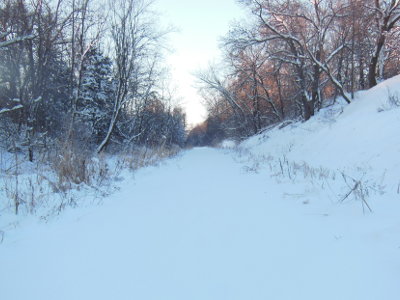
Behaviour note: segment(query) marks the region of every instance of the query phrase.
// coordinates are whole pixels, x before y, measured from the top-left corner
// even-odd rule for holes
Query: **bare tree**
[[[107,133],[97,149],[98,152],[103,151],[110,141],[115,129],[122,110],[134,108],[135,101],[144,100],[148,99],[152,93],[155,80],[157,73],[156,68],[160,58],[159,51],[162,47],[160,44],[161,38],[166,34],[156,30],[154,17],[152,19],[150,9],[151,1],[142,0],[138,1],[120,0],[116,2],[110,1],[110,14],[112,46],[114,50],[116,91],[114,97],[114,107],[112,115],[109,122],[109,127]]]
[[[34,39],[37,36],[31,32],[26,32],[23,34],[14,28],[9,26],[9,24],[6,20],[11,17],[10,12],[10,6],[12,5],[10,1],[6,0],[0,0],[0,9],[2,12],[2,20],[0,23],[0,48],[9,46],[18,43],[25,41]]]
[[[270,66],[271,61],[268,53],[265,48],[265,44],[253,44],[242,48],[237,46],[236,39],[235,38],[226,41],[230,63],[234,70],[232,75],[235,87],[241,91],[237,92],[241,105],[249,111],[254,133],[258,132],[269,123],[272,121],[282,120],[284,116],[282,99],[279,97],[274,97],[272,89],[273,84],[271,81],[276,75],[275,70]]]
[[[58,13],[53,11],[48,3],[44,1],[34,1],[27,3],[22,0],[17,1],[7,1],[4,7],[1,22],[3,30],[10,33],[4,37],[11,35],[11,41],[18,40],[18,43],[9,43],[1,48],[1,55],[3,59],[3,66],[8,71],[3,75],[8,87],[3,99],[7,103],[18,104],[11,108],[11,112],[20,107],[17,115],[20,127],[24,127],[26,136],[25,143],[28,147],[28,152],[29,160],[33,161],[33,150],[38,123],[37,116],[38,107],[43,98],[45,92],[49,67],[54,61],[57,44],[60,40],[64,23],[58,19]]]
[[[380,63],[382,69],[383,67],[383,52],[387,39],[388,34],[392,31],[400,20],[400,0],[374,0],[374,6],[367,6],[375,12],[375,20],[377,29],[376,33],[375,44],[375,48],[372,55],[369,65],[368,77],[369,87],[374,87],[377,83],[377,68]]]
[[[235,89],[231,89],[229,85],[229,80],[227,79],[223,81],[212,66],[209,70],[200,72],[197,74],[198,80],[199,78],[201,84],[200,91],[202,89],[203,97],[207,98],[222,97],[229,105],[234,116],[238,121],[237,123],[243,125],[247,124],[247,117],[251,112],[250,107],[241,105],[241,104]]]

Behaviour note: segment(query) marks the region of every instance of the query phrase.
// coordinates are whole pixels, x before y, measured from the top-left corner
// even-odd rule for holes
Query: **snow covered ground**
[[[158,166],[141,169],[133,174],[125,173],[118,192],[105,199],[103,205],[65,210],[59,217],[45,222],[32,218],[21,220],[16,228],[6,230],[0,248],[0,299],[11,300],[41,299],[75,300],[102,299],[203,299],[268,299],[397,300],[400,296],[400,196],[398,188],[400,181],[400,109],[387,102],[387,85],[392,93],[400,89],[399,76],[370,91],[359,93],[354,103],[348,106],[335,106],[321,112],[318,116],[306,123],[293,123],[283,128],[272,129],[243,143],[236,149],[220,149],[200,148],[191,150]]]

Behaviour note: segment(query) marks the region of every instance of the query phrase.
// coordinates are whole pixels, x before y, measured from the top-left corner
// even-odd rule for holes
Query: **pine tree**
[[[80,96],[77,106],[79,120],[87,126],[96,143],[106,134],[107,128],[112,111],[113,108],[112,103],[114,88],[112,72],[112,64],[111,60],[103,55],[101,51],[96,48],[92,48],[88,54],[83,64],[83,74]]]

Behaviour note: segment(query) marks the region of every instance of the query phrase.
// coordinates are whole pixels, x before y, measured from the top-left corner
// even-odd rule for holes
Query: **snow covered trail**
[[[249,173],[225,150],[201,148],[188,151],[180,157],[168,161],[159,167],[146,168],[137,172],[134,179],[128,178],[123,184],[120,192],[107,199],[103,206],[82,210],[70,210],[57,220],[18,228],[11,232],[0,246],[0,299],[9,300],[87,300],[91,299],[192,300],[206,300],[295,299],[314,300],[399,299],[400,295],[400,223],[394,216],[377,213],[365,216],[353,206],[340,206],[314,196],[307,205],[284,196],[292,187],[278,183],[264,174]]]

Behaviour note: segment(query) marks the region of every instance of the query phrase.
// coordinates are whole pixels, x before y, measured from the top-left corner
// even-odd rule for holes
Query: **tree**
[[[238,137],[258,133],[263,127],[286,118],[295,118],[301,116],[305,121],[313,116],[315,112],[334,101],[339,94],[345,102],[350,103],[355,90],[366,87],[366,78],[376,77],[377,68],[381,77],[397,74],[400,69],[396,63],[399,59],[399,29],[396,25],[399,20],[399,1],[345,0],[315,0],[311,1],[291,0],[242,0],[241,2],[251,13],[253,17],[250,24],[236,24],[224,40],[226,74],[218,77],[214,68],[199,75],[203,93],[210,106],[209,115],[222,117],[226,132],[233,129]],[[223,112],[218,109],[224,101],[228,108]]]
[[[108,57],[104,57],[101,51],[94,47],[88,51],[82,64],[81,86],[76,108],[77,118],[86,125],[97,144],[107,132],[107,128],[109,117],[112,113],[113,105],[112,101],[115,92],[112,68],[112,62]]]
[[[280,45],[272,49],[271,54],[272,58],[292,65],[297,76],[296,82],[299,88],[300,103],[302,107],[304,120],[308,120],[313,115],[316,108],[321,105],[321,73],[325,73],[331,82],[339,91],[342,97],[348,102],[350,101],[346,94],[342,85],[335,75],[335,71],[330,69],[330,61],[346,47],[346,40],[333,48],[328,42],[335,31],[335,26],[339,13],[345,8],[338,4],[334,6],[332,0],[322,0],[314,1],[310,4],[299,1],[261,1],[255,0],[248,3],[253,9],[253,13],[257,15],[258,23],[257,32],[249,43],[273,43],[277,41]]]
[[[367,7],[371,9],[375,12],[376,33],[375,34],[375,48],[372,55],[369,65],[368,76],[369,87],[374,87],[377,83],[377,69],[380,59],[382,60],[380,63],[382,69],[383,67],[383,60],[382,53],[387,41],[387,38],[389,34],[395,27],[400,20],[400,0],[374,0],[374,7]]]
[[[5,82],[5,92],[2,100],[5,107],[10,106],[10,103],[19,103],[16,107],[20,108],[15,116],[20,128],[24,128],[25,138],[24,144],[28,146],[28,152],[29,160],[33,161],[33,149],[35,145],[35,135],[39,132],[37,114],[40,103],[44,101],[44,97],[47,89],[48,72],[52,65],[56,63],[58,54],[60,50],[58,46],[61,39],[61,31],[65,20],[60,20],[57,12],[53,12],[49,4],[44,1],[35,1],[28,3],[22,0],[16,1],[7,1],[4,6],[1,17],[2,31],[11,33],[11,40],[15,40],[14,34],[19,43],[9,43],[1,48],[0,51],[2,68],[7,71],[2,76],[2,81]],[[21,39],[17,37],[34,37],[34,38]]]
[[[11,11],[10,8],[14,4],[10,1],[6,0],[0,0],[0,17],[2,21],[0,23],[0,48],[5,47],[22,42],[33,39],[36,37],[33,33],[27,32],[24,34],[10,26],[7,20],[12,17],[10,14]]]
[[[116,129],[121,113],[124,109],[131,110],[141,111],[140,107],[142,102],[146,102],[151,97],[158,73],[157,69],[160,58],[161,40],[165,33],[155,29],[155,20],[151,17],[150,8],[151,2],[144,0],[137,1],[119,0],[118,2],[110,1],[111,19],[111,37],[113,44],[115,65],[114,72],[116,88],[113,100],[113,111],[109,123],[107,132],[98,147],[97,152],[103,151],[110,141],[113,133]],[[142,133],[139,132],[130,137],[126,137],[129,141]],[[121,135],[127,135],[123,131]]]

